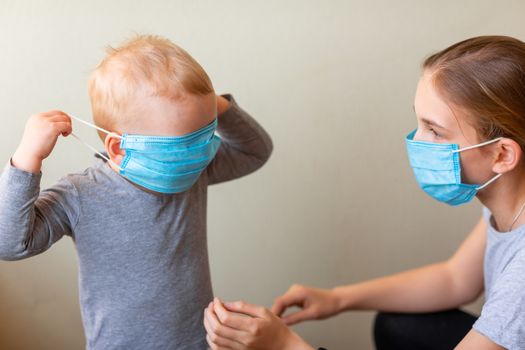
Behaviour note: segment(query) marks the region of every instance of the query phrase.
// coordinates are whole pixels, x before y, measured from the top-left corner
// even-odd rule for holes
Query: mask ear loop
[[[478,191],[486,187],[503,175],[503,173],[499,173],[489,180],[484,184],[476,188],[477,192]]]
[[[468,150],[484,146],[490,144],[494,143],[502,139],[503,139],[503,137],[500,137],[478,144],[462,148],[457,150],[453,150],[452,153],[457,153]],[[476,191],[478,191],[486,187],[503,175],[503,173],[499,173],[482,185],[477,187],[476,186]]]
[[[103,154],[100,152],[95,148],[86,142],[84,141],[75,134],[71,132],[71,135],[79,141],[85,146],[110,163],[121,171],[123,169],[108,157]],[[116,137],[120,139],[123,139],[123,137],[113,132],[108,131],[104,129],[93,124],[76,117],[69,115],[71,118],[82,123],[101,131],[109,135]]]
[[[498,141],[502,139],[503,139],[503,137],[500,137],[493,139],[482,143],[470,146],[465,147],[457,150],[454,150],[451,152],[456,153],[472,149],[484,146]]]

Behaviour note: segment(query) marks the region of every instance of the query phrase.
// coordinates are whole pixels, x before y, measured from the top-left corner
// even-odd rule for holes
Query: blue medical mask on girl
[[[168,194],[180,193],[188,190],[196,183],[200,175],[214,158],[220,146],[221,140],[215,133],[217,125],[217,119],[206,126],[194,132],[181,136],[149,136],[125,134],[121,136],[78,118],[71,116],[76,120],[120,139],[120,148],[125,150],[125,155],[120,165],[115,163],[105,155],[99,152],[93,147],[83,141],[74,134],[72,135],[93,151],[119,169],[119,174],[136,184],[153,191]]]
[[[461,170],[459,153],[465,151],[494,143],[502,139],[502,137],[497,138],[472,146],[461,148],[456,144],[435,143],[420,141],[415,141],[413,138],[417,130],[413,130],[405,139],[406,143],[409,161],[413,170],[416,179],[421,189],[431,196],[435,199],[453,206],[468,203],[476,195],[478,191],[489,185],[503,174],[498,174],[483,184],[467,184],[461,183]]]

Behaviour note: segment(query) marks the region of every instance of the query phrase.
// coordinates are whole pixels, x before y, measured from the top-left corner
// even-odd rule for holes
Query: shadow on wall
[[[83,332],[78,301],[77,278],[77,266],[74,256],[74,248],[69,240],[61,240],[52,250],[36,257],[16,262],[0,262],[0,350],[60,350],[83,349],[85,345],[85,338]]]
[[[38,348],[38,343],[35,343],[35,337],[32,330],[35,325],[32,316],[34,309],[30,304],[27,304],[27,300],[22,300],[19,298],[25,294],[17,292],[18,287],[16,283],[11,283],[8,278],[0,278],[0,349],[12,349],[21,350]],[[1,270],[4,272],[12,268],[14,264],[10,263],[0,263]],[[31,329],[31,333],[26,332],[26,330]]]

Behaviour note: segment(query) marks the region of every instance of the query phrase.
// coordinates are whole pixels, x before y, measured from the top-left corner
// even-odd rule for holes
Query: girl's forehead
[[[458,119],[456,114],[450,106],[440,95],[434,85],[431,74],[425,72],[420,79],[417,86],[414,102],[414,110],[418,119],[422,121],[429,121],[446,128],[451,128],[458,127]]]
[[[470,117],[458,107],[454,106],[443,98],[435,86],[432,78],[432,74],[428,73],[424,73],[420,79],[417,86],[414,102],[414,110],[418,121],[426,125],[436,126],[447,132],[448,135],[457,140],[464,138],[468,143],[476,142],[479,138],[475,127],[470,122]]]

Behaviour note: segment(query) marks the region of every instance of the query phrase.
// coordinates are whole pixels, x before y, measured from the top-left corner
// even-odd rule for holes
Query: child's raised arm
[[[71,122],[68,116],[62,112],[54,111],[33,115],[27,123],[22,140],[11,161],[5,168],[0,178],[0,260],[17,260],[43,252],[64,235],[71,234],[71,224],[76,209],[71,207],[66,198],[76,193],[74,186],[68,181],[64,179],[50,189],[40,193],[40,185],[42,161],[51,153],[60,135],[68,136],[71,132]]]
[[[262,166],[269,158],[273,149],[273,145],[270,137],[266,131],[245,111],[238,106],[232,96],[228,95],[224,97],[218,97],[218,126],[217,130],[222,140],[221,145],[214,159],[210,164],[207,169],[210,184],[220,183],[238,178],[253,172]],[[229,99],[229,104],[225,102]]]

